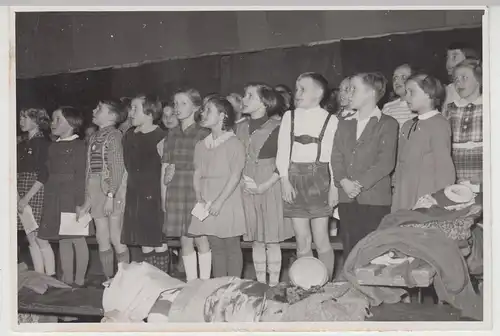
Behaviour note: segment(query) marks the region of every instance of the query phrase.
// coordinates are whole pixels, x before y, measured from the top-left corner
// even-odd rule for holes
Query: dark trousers
[[[338,207],[340,220],[340,227],[339,234],[343,244],[343,256],[344,262],[353,248],[358,242],[370,233],[377,229],[382,219],[392,210],[390,206],[369,205],[359,204],[356,200],[351,203],[340,203]]]

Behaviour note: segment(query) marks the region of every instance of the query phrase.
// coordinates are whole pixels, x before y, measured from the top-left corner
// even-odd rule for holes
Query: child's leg
[[[208,238],[212,252],[212,261],[213,277],[220,277],[227,276],[228,274],[227,261],[225,245],[224,241],[220,238],[215,236],[209,236]]]
[[[45,268],[45,274],[49,275],[50,276],[54,276],[56,272],[55,271],[55,258],[54,253],[50,244],[47,240],[39,239],[41,238],[36,238],[37,242],[40,247],[40,250],[42,255]]]
[[[109,229],[110,239],[115,251],[117,258],[118,263],[124,262],[125,263],[130,263],[130,254],[128,249],[126,245],[121,243],[121,238],[123,219],[123,215],[116,215],[118,216],[113,216],[109,218]]]
[[[316,246],[318,254],[318,258],[324,263],[327,269],[328,273],[328,280],[332,279],[334,267],[334,253],[330,243],[328,228],[329,226],[328,217],[324,218],[316,218],[312,219],[312,224],[311,224],[314,242]]]
[[[266,250],[265,243],[255,241],[252,246],[252,257],[255,270],[256,274],[257,280],[262,283],[266,283]]]
[[[69,285],[73,284],[74,280],[74,255],[72,239],[61,239],[59,242],[59,253],[61,262],[62,274],[62,281]]]
[[[196,253],[194,247],[194,239],[190,237],[182,236],[181,241],[182,257],[186,274],[187,281],[189,281],[198,278],[197,263],[197,258]]]
[[[109,278],[113,277],[114,271],[114,254],[111,246],[110,235],[110,231],[108,218],[104,218],[94,219],[95,224],[96,228],[96,238],[98,243],[100,260],[103,268],[103,271],[106,277]]]
[[[297,247],[297,257],[299,258],[304,257],[313,256],[311,247],[312,241],[311,230],[310,226],[309,219],[305,218],[292,218],[292,222],[295,234]]]
[[[27,234],[27,239],[29,243],[29,249],[35,271],[43,274],[45,270],[43,258],[42,253],[36,239],[36,231]]]
[[[72,240],[75,249],[76,261],[75,284],[82,286],[84,285],[86,272],[87,272],[89,261],[89,251],[88,246],[84,237],[76,238]]]
[[[207,236],[203,236],[194,238],[195,243],[198,249],[199,275],[200,279],[209,279],[211,274],[212,260],[212,252],[210,251],[210,247]]]
[[[281,266],[282,262],[282,257],[280,245],[279,243],[272,243],[266,244],[267,250],[266,248],[267,260],[267,266],[269,273],[269,285],[274,286],[278,285],[280,277]]]
[[[226,248],[225,251],[226,255],[228,276],[234,276],[240,278],[242,277],[243,265],[243,257],[240,243],[241,241],[241,236],[236,236],[238,237],[224,238]]]

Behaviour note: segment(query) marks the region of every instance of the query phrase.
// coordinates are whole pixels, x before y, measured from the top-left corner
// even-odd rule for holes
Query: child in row
[[[446,88],[446,97],[442,107],[442,112],[445,117],[449,118],[450,114],[448,108],[449,104],[460,99],[461,98],[457,91],[454,79],[454,71],[457,65],[467,59],[479,61],[480,59],[480,54],[471,46],[465,43],[457,42],[453,42],[448,46],[447,51],[446,64],[446,68],[449,78],[451,82]]]
[[[49,148],[47,161],[48,171],[48,179],[44,186],[44,197],[43,214],[40,227],[38,232],[39,244],[42,250],[51,249],[49,241],[59,241],[59,254],[61,259],[62,279],[65,283],[79,287],[84,286],[89,259],[89,250],[84,236],[65,236],[60,234],[61,216],[63,212],[72,213],[79,212],[79,208],[84,205],[85,199],[86,164],[86,146],[84,140],[80,140],[77,134],[83,123],[83,118],[80,112],[71,107],[61,107],[53,112],[51,127],[52,133],[56,140]],[[55,264],[54,260],[45,260],[50,267]],[[74,272],[74,258],[76,254],[76,272]]]
[[[159,145],[165,137],[166,133],[155,123],[161,118],[162,110],[161,103],[154,97],[139,95],[131,100],[130,111],[130,119],[133,127],[123,137],[123,156],[126,170],[128,174],[127,181],[126,202],[121,239],[121,243],[133,246],[140,246],[146,260],[152,252],[161,253],[167,251],[167,246],[163,241],[162,231],[163,223],[161,188],[161,154],[159,150]]]
[[[98,131],[91,135],[88,146],[87,157],[86,192],[86,201],[77,214],[79,218],[89,211],[94,220],[101,264],[105,275],[108,279],[114,276],[114,252],[117,262],[129,262],[129,252],[127,246],[121,243],[122,223],[125,199],[124,194],[120,189],[127,187],[122,185],[125,169],[123,160],[122,133],[116,127],[127,119],[127,111],[118,103],[111,101],[100,101],[93,111],[92,123],[98,127]]]
[[[392,212],[402,209],[411,210],[420,197],[433,193],[455,183],[455,170],[451,155],[451,130],[449,122],[439,111],[445,96],[445,89],[438,79],[424,74],[415,74],[408,79],[405,84],[407,94],[406,99],[411,110],[416,112],[417,116],[403,125],[399,135],[397,163],[395,177],[395,191],[393,197]]]
[[[447,108],[452,130],[453,146],[453,159],[456,171],[457,182],[470,184],[477,192],[481,191],[483,166],[483,109],[482,86],[482,66],[480,61],[471,59],[466,59],[455,67],[454,72],[454,83],[458,96],[454,101],[448,104]]]
[[[333,182],[333,176],[331,162],[331,154],[333,139],[337,129],[338,118],[320,107],[328,91],[328,81],[322,76],[315,73],[304,73],[298,77],[296,84],[295,109],[285,113],[279,130],[278,145],[276,164],[281,178],[282,196],[284,200],[284,216],[292,220],[297,242],[297,257],[312,256],[312,239],[316,245],[319,259],[324,263],[328,270],[328,277],[333,275],[334,255],[331,247],[328,233],[329,219],[338,200],[337,189]]]
[[[235,115],[234,109],[227,99],[219,96],[209,96],[204,99],[201,125],[212,132],[195,146],[194,159],[195,170],[193,180],[193,184],[197,202],[203,204],[208,210],[209,215],[203,222],[193,215],[188,232],[199,240],[205,240],[207,236],[210,244],[214,277],[234,276],[241,277],[243,266],[243,259],[240,244],[240,238],[246,232],[242,200],[242,192],[239,187],[242,172],[245,162],[245,149],[234,133]],[[200,278],[209,277],[208,265],[203,265],[203,259],[200,258]]]
[[[331,162],[334,174],[335,183],[339,188],[339,202],[340,230],[345,256],[347,256],[358,241],[377,228],[382,218],[390,212],[392,199],[390,175],[395,167],[399,125],[395,119],[381,112],[377,104],[384,95],[387,82],[383,75],[376,73],[361,73],[352,77],[351,82],[352,89],[351,106],[357,112],[340,121],[333,143]]]
[[[250,118],[238,125],[236,134],[245,147],[246,153],[246,160],[243,173],[243,205],[247,230],[244,239],[253,242],[252,257],[258,282],[267,283],[267,273],[269,273],[269,283],[272,287],[278,284],[281,268],[282,255],[279,243],[294,236],[294,232],[290,219],[283,216],[283,203],[279,173],[276,168],[276,159],[280,121],[269,116],[278,106],[278,94],[270,87],[264,84],[250,84],[245,89],[245,95],[243,99],[244,111]],[[254,184],[253,186],[244,179],[250,177]]]
[[[44,186],[49,178],[47,164],[48,149],[51,144],[43,132],[49,129],[50,119],[45,109],[37,109],[33,108],[20,110],[20,130],[28,134],[17,145],[17,206],[18,214],[23,214],[26,210],[28,206],[31,207],[33,216],[37,225],[40,225],[42,216],[44,200]],[[37,237],[37,230],[31,230],[34,228],[27,228],[26,235],[28,240],[30,253],[35,271],[46,274],[51,276],[55,275],[54,255],[50,245],[42,243],[40,245]],[[23,230],[24,226],[19,215],[17,221],[18,230]]]
[[[198,278],[198,262],[200,267],[200,277],[209,279],[212,260],[212,254],[206,237],[193,237],[188,231],[192,218],[191,212],[198,201],[193,182],[195,169],[194,160],[195,147],[198,142],[208,136],[209,131],[197,124],[195,120],[200,112],[202,105],[202,99],[200,93],[193,89],[185,89],[177,92],[174,96],[174,104],[175,114],[179,121],[179,126],[169,130],[165,144],[162,159],[162,184],[164,189],[162,202],[165,202],[165,218],[163,226],[163,232],[166,237],[176,237],[181,239],[181,251],[187,279],[188,281]],[[198,257],[194,248],[194,242],[198,249]]]

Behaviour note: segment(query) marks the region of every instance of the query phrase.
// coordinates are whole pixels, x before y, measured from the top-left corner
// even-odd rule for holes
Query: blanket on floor
[[[378,305],[384,302],[391,303],[398,302],[404,290],[395,288],[363,286],[358,284],[355,273],[355,269],[368,265],[371,260],[390,251],[397,251],[409,256],[423,260],[434,268],[436,272],[434,283],[435,290],[440,300],[448,303],[461,310],[464,316],[482,320],[482,298],[474,292],[469,276],[467,265],[460,251],[456,242],[450,239],[439,229],[430,228],[393,227],[386,229],[380,229],[370,234],[360,241],[351,252],[345,261],[343,273],[345,277],[350,283],[368,296],[371,304]]]

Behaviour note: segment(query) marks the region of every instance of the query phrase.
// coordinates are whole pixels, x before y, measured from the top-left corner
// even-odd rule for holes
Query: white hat
[[[473,200],[475,196],[474,193],[468,186],[464,185],[455,184],[447,187],[444,189],[444,193],[448,199],[456,203],[467,203]]]

